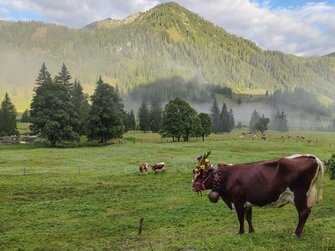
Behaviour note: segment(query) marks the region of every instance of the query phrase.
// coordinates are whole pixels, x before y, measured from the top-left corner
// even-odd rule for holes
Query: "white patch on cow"
[[[274,202],[272,202],[263,206],[265,208],[276,208],[281,207],[289,203],[294,203],[294,195],[293,191],[291,191],[288,187],[283,193],[279,195],[278,199]],[[249,208],[253,206],[254,205],[250,202],[246,202],[244,205],[245,208]]]
[[[165,163],[163,162],[158,162],[160,163],[155,163],[155,165],[165,165]]]
[[[289,203],[294,203],[294,195],[293,191],[291,191],[288,187],[281,195],[280,193],[279,199],[278,197],[277,201],[271,203],[264,206],[265,207],[272,207],[276,208],[281,207]]]
[[[292,159],[304,156],[309,157],[316,157],[314,155],[308,154],[296,154],[292,155],[284,158],[288,159]]]
[[[250,208],[254,205],[253,204],[249,202],[245,202],[247,203],[244,203],[244,208]]]

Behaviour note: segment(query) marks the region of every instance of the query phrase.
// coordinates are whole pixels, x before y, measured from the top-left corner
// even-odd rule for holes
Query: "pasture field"
[[[251,135],[246,135],[243,140],[239,138],[240,132],[235,132],[228,134],[212,135],[204,143],[199,139],[193,139],[189,142],[172,143],[169,139],[160,139],[159,134],[130,132],[125,135],[123,140],[107,146],[85,146],[79,147],[49,148],[27,145],[0,145],[0,250],[180,250],[189,248],[203,250],[335,250],[335,181],[330,181],[326,173],[324,181],[324,201],[313,208],[301,238],[290,236],[297,224],[297,212],[292,204],[279,209],[253,208],[253,221],[256,232],[251,234],[238,235],[238,221],[236,215],[232,212],[220,201],[216,204],[210,203],[206,195],[201,197],[191,191],[192,170],[195,165],[195,158],[208,150],[212,150],[211,162],[240,163],[281,157],[299,153],[307,153],[316,155],[321,159],[328,159],[335,150],[335,133],[312,132],[268,133],[267,141],[253,140]],[[165,161],[167,172],[158,174],[138,175],[138,165],[142,162],[152,162]],[[140,217],[145,217],[141,240],[136,239]],[[303,136],[311,142],[298,140],[296,136]]]

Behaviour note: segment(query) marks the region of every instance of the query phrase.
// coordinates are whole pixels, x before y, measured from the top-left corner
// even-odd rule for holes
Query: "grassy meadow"
[[[28,145],[0,145],[0,250],[180,250],[188,248],[201,250],[335,250],[335,183],[325,175],[324,186],[324,201],[313,208],[301,238],[290,236],[297,224],[297,212],[292,204],[279,209],[253,208],[253,221],[256,232],[251,234],[237,235],[239,225],[235,212],[230,212],[223,202],[213,204],[209,202],[206,194],[201,197],[191,191],[192,170],[195,165],[195,157],[208,150],[212,150],[211,162],[239,163],[268,159],[300,153],[314,154],[321,159],[328,159],[335,150],[335,133],[311,132],[269,133],[267,141],[253,140],[251,135],[246,135],[244,139],[239,139],[240,131],[228,134],[212,135],[204,142],[199,139],[193,139],[189,142],[172,143],[169,139],[161,139],[158,134],[130,132],[125,135],[123,140],[107,146],[92,146],[51,148]],[[166,164],[166,172],[158,174],[138,175],[138,165],[143,162],[153,163],[163,160]],[[140,217],[145,217],[141,240],[136,239]],[[303,136],[311,141],[299,141],[296,136]]]

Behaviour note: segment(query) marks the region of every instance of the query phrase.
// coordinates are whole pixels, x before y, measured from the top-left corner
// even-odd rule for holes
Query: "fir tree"
[[[21,117],[20,122],[21,122],[25,123],[30,122],[29,119],[29,112],[27,108],[23,113]]]
[[[75,129],[79,122],[77,113],[74,110],[73,103],[65,86],[57,84],[50,80],[50,82],[44,83],[36,88],[31,105],[30,118],[32,132],[42,137],[47,138],[53,148],[58,143],[60,143],[64,140],[74,140],[79,141],[79,136]]]
[[[10,99],[10,98],[7,92],[6,92],[0,108],[0,136],[7,136],[14,135],[18,134],[16,122],[16,110]]]
[[[214,133],[218,133],[220,130],[220,112],[215,95],[214,98],[213,104],[210,110],[211,112],[212,130]]]
[[[51,81],[51,75],[48,71],[46,66],[45,63],[43,63],[40,70],[37,78],[35,82],[36,85],[39,86],[44,84],[52,82]]]
[[[220,132],[229,132],[230,130],[230,120],[228,111],[225,103],[224,103],[221,110],[220,117]]]
[[[57,83],[65,86],[67,90],[71,97],[72,95],[73,97],[74,88],[74,84],[72,83],[70,83],[71,78],[72,78],[65,64],[63,63],[60,71],[58,74],[55,78],[55,82]]]
[[[288,122],[286,116],[283,110],[281,113],[278,110],[275,115],[272,117],[271,122],[271,129],[274,130],[282,132],[287,132],[288,130]]]
[[[160,124],[162,115],[162,109],[161,105],[158,100],[152,100],[151,104],[149,118],[150,116],[150,128],[152,132],[159,132],[160,128]]]
[[[145,132],[150,130],[150,117],[149,110],[147,104],[143,101],[140,107],[139,108],[138,112],[139,124],[139,130],[143,131]]]
[[[98,139],[101,143],[107,144],[107,141],[113,138],[119,138],[123,136],[124,130],[124,116],[123,105],[120,103],[121,99],[116,92],[115,88],[106,83],[104,83],[100,77],[97,83],[97,86],[94,93],[91,98],[92,104],[89,114],[88,119],[88,136],[90,140]]]
[[[80,82],[75,79],[75,81],[73,87],[73,93],[72,97],[73,101],[74,109],[78,116],[79,122],[79,123],[76,129],[79,134],[83,135],[87,133],[87,120],[90,107],[89,107],[87,95],[84,94]]]
[[[134,130],[136,129],[136,125],[135,116],[133,110],[131,110],[128,114],[128,124],[129,130]]]
[[[235,121],[233,111],[234,110],[230,109],[228,114],[229,120],[229,132],[233,130],[235,125]]]

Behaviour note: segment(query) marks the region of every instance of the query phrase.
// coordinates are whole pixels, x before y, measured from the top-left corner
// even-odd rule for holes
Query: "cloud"
[[[270,1],[262,1],[264,2],[241,0],[211,0],[203,1],[179,0],[178,2],[193,11],[198,13],[205,18],[219,25],[229,32],[248,39],[257,43],[262,49],[277,50],[302,56],[311,55],[322,55],[330,52],[335,51],[335,46],[333,42],[335,38],[335,7],[327,4],[326,2],[316,3],[307,3],[301,6],[286,8],[281,7],[274,8],[270,8]]]
[[[91,23],[91,22],[107,18],[112,18],[119,19],[140,11],[145,11],[160,3],[158,1],[150,0],[134,0],[130,1],[118,0],[84,0],[80,1],[60,0],[55,1],[35,0],[0,0],[0,14],[2,10],[8,9],[12,12],[22,12],[29,13],[33,16],[39,15],[43,17],[43,21],[67,25],[71,27],[80,28],[87,24]]]
[[[248,39],[256,43],[263,49],[276,50],[303,56],[310,55],[321,55],[335,51],[335,11],[335,7],[328,2],[307,2],[299,6],[274,6],[275,2],[268,0],[175,0],[176,2],[225,29],[229,32]],[[10,13],[22,13],[14,19],[24,18],[24,16],[40,17],[44,21],[57,23],[79,28],[94,21],[109,18],[121,19],[140,11],[145,11],[162,2],[167,2],[171,0],[134,0],[130,1],[118,0],[83,0],[79,1],[61,0],[54,1],[36,0],[0,0],[0,19],[12,19]]]

